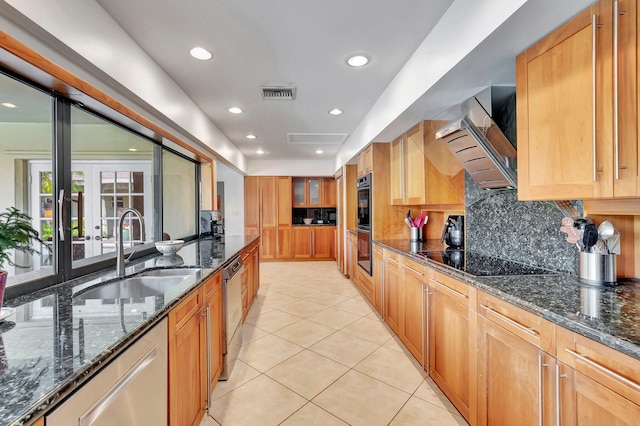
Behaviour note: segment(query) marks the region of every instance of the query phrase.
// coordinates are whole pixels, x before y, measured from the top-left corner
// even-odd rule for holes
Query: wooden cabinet
[[[523,200],[566,199],[585,199],[638,196],[638,176],[637,45],[637,2],[630,0],[602,0],[587,9],[518,56],[516,62],[518,142],[518,196]],[[614,5],[618,5],[619,13],[614,13]]]
[[[293,198],[292,203],[293,207],[318,207],[323,206],[324,180],[323,178],[292,178],[292,185]],[[334,204],[335,206],[335,200],[333,200]]]
[[[242,320],[243,322],[249,312],[257,294],[259,286],[259,244],[253,244],[242,252],[241,257],[243,265],[241,275],[241,283],[242,305],[243,310],[242,315]]]
[[[477,396],[476,337],[477,315],[472,309],[475,305],[475,289],[452,278],[434,271],[429,271],[434,277],[430,278],[429,313],[429,373],[431,377],[470,424],[475,424],[477,415]]]
[[[372,249],[372,274],[373,284],[374,300],[373,304],[378,313],[382,314],[383,310],[382,303],[383,299],[382,295],[384,275],[384,252],[383,248],[376,244],[373,244]]]
[[[336,226],[295,226],[293,229],[293,252],[294,258],[299,259],[315,258],[316,259],[331,259],[335,258],[335,238]]]
[[[613,350],[587,338],[559,327],[557,333],[557,355],[559,363],[557,377],[560,394],[560,407],[559,414],[563,425],[580,425],[597,424],[614,425],[623,424],[630,425],[637,424],[640,417],[640,361]]]
[[[292,219],[292,210],[291,206],[292,200],[292,181],[291,177],[277,177],[278,191],[277,190],[278,203],[278,218],[276,244],[276,250],[275,257],[278,259],[290,259],[292,256],[292,237],[291,233]]]
[[[210,397],[207,385],[216,383],[222,368],[222,305],[221,272],[217,272],[168,313],[169,353],[169,417],[171,426],[199,425]],[[210,345],[207,347],[207,329],[210,337]],[[208,359],[210,363],[208,370],[207,365]]]
[[[423,205],[426,203],[425,194],[425,166],[424,135],[422,122],[417,125],[401,136],[391,144],[390,158],[391,200],[391,205]]]
[[[363,175],[373,171],[373,146],[370,144],[358,155],[357,160],[357,176],[359,177]]]
[[[353,232],[347,232],[347,246],[346,250],[347,254],[346,258],[347,266],[347,272],[348,278],[355,281],[356,280],[357,256],[357,235]]]
[[[478,325],[478,378],[478,418],[478,425],[509,424],[554,425],[556,420],[555,393],[555,375],[556,359],[547,352],[555,353],[555,326],[537,316],[524,311],[497,298],[478,292],[478,302],[480,318]]]
[[[401,266],[402,272],[403,298],[401,311],[403,312],[400,330],[400,338],[405,345],[422,366],[426,363],[424,359],[426,343],[425,340],[425,316],[424,295],[426,278],[424,265],[418,263],[406,258],[402,258]]]
[[[206,407],[206,348],[202,338],[206,336],[206,325],[202,315],[201,302],[202,295],[200,291],[196,291],[177,306],[169,312],[169,410],[170,426],[181,426],[185,425],[194,426],[199,425]]]
[[[323,194],[322,195],[322,202],[323,206],[328,207],[337,207],[337,195],[336,180],[329,178],[323,178],[322,183]]]
[[[275,259],[277,250],[278,226],[279,217],[278,216],[278,183],[275,177],[259,176],[261,177],[250,176],[245,178],[245,234],[252,234],[257,233],[262,236],[261,243],[263,246],[260,253],[264,260],[268,260]]]
[[[397,254],[385,250],[384,265],[384,318],[389,326],[398,336],[401,334],[400,329],[403,316],[402,307],[402,302],[404,298],[403,291],[403,286],[401,280],[399,258]]]
[[[261,225],[260,214],[260,189],[259,178],[256,176],[248,176],[244,178],[244,221],[245,233],[247,233],[247,229],[253,230],[258,229],[258,234]]]

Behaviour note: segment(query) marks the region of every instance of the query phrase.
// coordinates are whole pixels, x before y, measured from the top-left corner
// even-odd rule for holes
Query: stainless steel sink
[[[72,297],[79,300],[96,299],[113,299],[136,298],[143,298],[151,296],[162,295],[184,281],[194,276],[201,269],[189,268],[181,268],[177,269],[167,269],[144,271],[137,275],[116,280],[82,290]]]

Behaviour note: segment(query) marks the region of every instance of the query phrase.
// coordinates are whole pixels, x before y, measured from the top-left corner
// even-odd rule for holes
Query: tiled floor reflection
[[[273,262],[261,264],[261,288],[243,328],[243,348],[229,380],[218,384],[214,390],[210,416],[206,416],[201,425],[246,426],[294,425],[315,426],[340,425],[364,426],[387,425],[466,425],[465,421],[411,355],[406,352],[397,338],[353,285],[338,272],[335,262]]]

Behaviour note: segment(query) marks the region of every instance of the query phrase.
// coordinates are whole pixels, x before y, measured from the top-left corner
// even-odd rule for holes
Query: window
[[[167,151],[163,151],[163,231],[171,239],[178,239],[192,236],[197,234],[196,205],[196,164],[182,157]]]

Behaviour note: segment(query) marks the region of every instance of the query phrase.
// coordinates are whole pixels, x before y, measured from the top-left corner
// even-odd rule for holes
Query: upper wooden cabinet
[[[292,203],[293,207],[315,207],[336,206],[336,200],[335,180],[332,178],[326,178],[315,177],[311,178],[292,178],[292,194],[293,192]]]
[[[369,172],[373,171],[373,145],[369,144],[358,156],[357,161],[357,176],[359,177]]]
[[[638,155],[637,38],[638,18],[635,0],[602,0],[584,11],[518,56],[516,62],[518,142],[518,191],[520,200],[563,199],[584,199],[638,196]]]
[[[435,131],[447,123],[443,121],[425,121],[419,123],[397,139],[391,143],[390,157],[391,205],[450,205],[462,206],[464,202],[464,170],[460,163],[443,142],[435,138]]]

